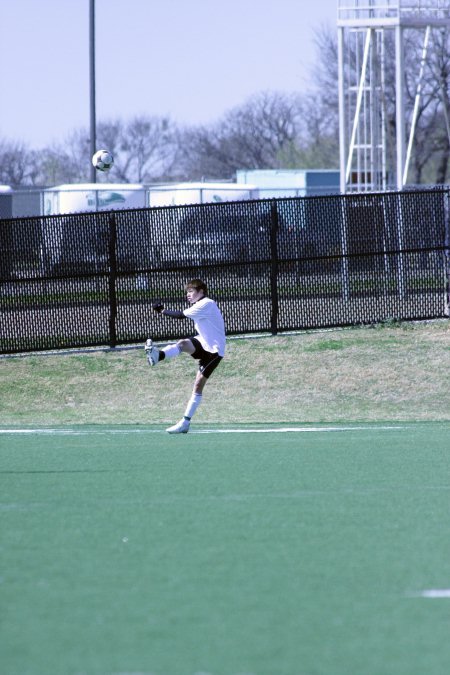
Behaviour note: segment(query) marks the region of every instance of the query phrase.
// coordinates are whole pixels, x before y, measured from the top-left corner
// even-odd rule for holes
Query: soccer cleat
[[[159,359],[159,350],[154,346],[151,337],[146,342],[144,348],[146,352],[147,358],[149,365],[154,366],[158,363]]]
[[[190,421],[186,419],[183,418],[183,419],[173,426],[166,429],[166,430],[169,434],[188,433],[190,425]]]

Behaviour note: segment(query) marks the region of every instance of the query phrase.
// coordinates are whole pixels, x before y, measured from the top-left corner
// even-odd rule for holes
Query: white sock
[[[192,395],[187,405],[186,410],[184,414],[184,418],[190,420],[196,411],[202,400],[202,394],[192,394]]]
[[[172,344],[165,347],[161,350],[165,354],[165,358],[172,358],[177,356],[181,353],[181,349],[179,348],[177,344]]]

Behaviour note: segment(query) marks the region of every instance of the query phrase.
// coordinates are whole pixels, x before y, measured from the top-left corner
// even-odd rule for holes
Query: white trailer
[[[238,183],[230,183],[220,182],[216,183],[200,182],[185,182],[185,183],[151,186],[148,189],[148,206],[152,207],[169,206],[180,206],[192,204],[212,203],[258,199],[259,195],[258,188],[254,185]]]
[[[96,211],[106,211],[117,209],[142,208],[146,206],[146,197],[147,187],[141,184],[126,184],[87,183],[83,184],[66,184],[44,189],[44,215],[52,215]]]

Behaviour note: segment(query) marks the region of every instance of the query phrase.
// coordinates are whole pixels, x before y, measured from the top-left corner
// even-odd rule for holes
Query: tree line
[[[133,183],[214,179],[233,179],[237,169],[276,168],[289,168],[295,165],[302,146],[308,146],[307,118],[305,102],[300,94],[289,94],[281,92],[261,92],[227,113],[215,124],[201,126],[181,127],[165,116],[141,115],[126,121],[119,119],[99,122],[97,126],[97,148],[107,148],[114,156],[114,165],[107,175],[98,174],[98,181]],[[86,128],[72,132],[62,143],[39,150],[32,150],[22,142],[0,140],[0,182],[14,187],[54,185],[64,183],[90,182],[89,132]],[[339,166],[336,142],[330,132],[330,140],[336,145],[334,158],[329,157],[335,167]]]
[[[236,170],[267,169],[339,169],[338,60],[336,32],[325,26],[316,32],[316,61],[314,65],[314,82],[306,92],[296,93],[272,91],[260,92],[226,113],[213,124],[196,126],[179,126],[168,116],[143,115],[127,120],[118,119],[99,121],[97,128],[97,147],[105,147],[113,153],[115,162],[111,172],[99,179],[111,182],[140,183],[223,179],[234,179]],[[447,181],[450,168],[450,40],[448,31],[434,29],[423,78],[408,182],[416,184],[441,184]],[[15,188],[85,182],[90,180],[89,129],[77,129],[62,142],[36,151],[22,142],[0,138],[0,182]],[[411,121],[417,93],[416,86],[422,48],[422,33],[408,29],[405,33],[405,65],[406,118]],[[395,153],[395,62],[393,40],[388,40],[386,46],[388,64],[385,85],[386,134],[393,164]]]

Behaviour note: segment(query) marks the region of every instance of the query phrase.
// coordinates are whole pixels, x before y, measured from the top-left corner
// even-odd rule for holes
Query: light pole
[[[95,74],[95,0],[89,0],[89,58],[90,80],[90,157],[92,157],[96,151],[96,97]],[[96,184],[96,170],[90,161],[90,172],[91,182]]]

